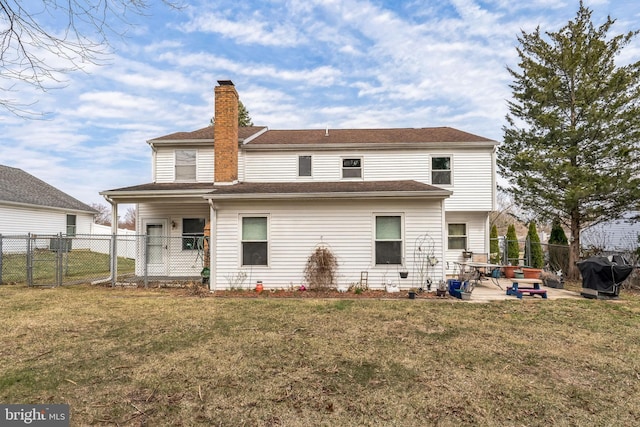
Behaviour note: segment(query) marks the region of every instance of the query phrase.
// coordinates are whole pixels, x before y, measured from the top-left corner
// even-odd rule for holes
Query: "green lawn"
[[[106,277],[110,270],[110,255],[86,250],[73,250],[64,254],[62,260],[63,278],[64,282],[83,280],[90,281]],[[56,284],[56,268],[57,264],[56,253],[48,250],[35,250],[33,257],[33,279],[35,284]],[[27,265],[26,254],[3,254],[2,263],[2,282],[24,284],[27,279],[26,273]],[[118,273],[121,274],[134,272],[135,266],[135,260],[118,257]]]
[[[341,300],[252,298],[198,298],[183,290],[114,289],[84,285],[48,289],[0,286],[0,320],[4,330],[0,356],[0,400],[4,403],[69,403],[73,425],[101,425],[308,426],[312,425],[493,426],[633,426],[640,417],[640,297],[625,294],[622,301],[570,300],[503,301],[487,304],[470,304],[455,300]]]

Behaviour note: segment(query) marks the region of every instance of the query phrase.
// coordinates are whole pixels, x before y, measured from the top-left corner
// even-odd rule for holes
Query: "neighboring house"
[[[427,262],[429,278],[438,282],[454,271],[454,261],[461,261],[464,249],[485,255],[489,250],[489,212],[494,209],[496,187],[495,172],[495,141],[447,127],[395,129],[270,130],[265,127],[237,127],[238,95],[231,81],[219,81],[215,91],[215,125],[194,131],[175,133],[148,141],[152,151],[153,182],[100,192],[117,209],[118,204],[137,204],[137,230],[150,236],[177,237],[164,245],[149,237],[145,260],[138,259],[137,272],[170,277],[199,275],[203,264],[193,267],[193,236],[200,237],[210,230],[210,285],[212,289],[230,287],[235,277],[246,274],[254,285],[259,279],[267,289],[304,284],[304,269],[308,258],[317,246],[327,246],[338,259],[338,281],[344,285],[359,282],[366,271],[370,288],[382,288],[389,280],[405,287],[411,286],[425,266],[425,253],[439,262],[434,266]],[[398,270],[409,270],[409,279],[399,279]]]
[[[50,235],[62,234],[71,237],[77,234],[90,234],[94,216],[97,212],[91,207],[20,169],[6,166],[0,164],[0,234],[4,236],[33,234]]]
[[[608,252],[622,252],[635,251],[640,245],[640,221],[632,219],[640,216],[640,212],[636,211],[630,211],[623,215],[619,219],[605,222],[586,228],[581,231],[581,245],[586,248],[596,248]]]

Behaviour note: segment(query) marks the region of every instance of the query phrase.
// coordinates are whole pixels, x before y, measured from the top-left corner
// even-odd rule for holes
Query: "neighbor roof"
[[[163,142],[176,141],[208,140],[213,141],[214,137],[214,126],[206,126],[208,127],[189,132],[178,132],[152,139],[148,142],[165,141]],[[238,130],[238,136],[241,141],[265,129],[267,127],[252,126],[247,127],[240,127]]]
[[[54,187],[20,169],[2,165],[0,165],[0,202],[6,202],[50,207],[71,210],[84,211],[96,214],[96,210]]]

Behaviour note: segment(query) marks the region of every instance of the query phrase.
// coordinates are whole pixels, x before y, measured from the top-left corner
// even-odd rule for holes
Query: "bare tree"
[[[136,209],[133,207],[129,207],[126,212],[123,218],[119,222],[119,227],[130,230],[136,230]]]
[[[2,81],[0,88],[0,106],[18,115],[25,117],[35,117],[39,115],[29,108],[34,104],[24,104],[11,97],[12,92],[18,91],[23,84],[44,92],[62,85],[65,74],[82,69],[85,64],[102,64],[108,57],[110,49],[109,39],[114,36],[123,36],[132,24],[130,18],[136,15],[144,15],[152,4],[151,0],[39,0],[0,0],[0,77]],[[162,0],[167,6],[178,7],[170,0]]]
[[[109,226],[111,225],[111,209],[107,205],[98,203],[92,203],[89,205],[99,213],[95,217],[94,222],[97,224]]]

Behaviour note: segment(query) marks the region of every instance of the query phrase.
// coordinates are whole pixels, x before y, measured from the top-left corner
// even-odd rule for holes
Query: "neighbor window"
[[[342,160],[342,178],[362,178],[362,158],[346,158]]]
[[[401,216],[376,216],[375,245],[375,256],[377,265],[386,264],[402,264],[402,243]]]
[[[203,246],[205,219],[203,218],[184,218],[182,222],[182,250],[202,250]]]
[[[448,156],[444,157],[431,157],[431,177],[433,185],[448,185],[452,184],[451,175],[451,157]]]
[[[72,236],[72,237],[76,235],[76,215],[66,215],[66,235],[68,236]]]
[[[175,181],[195,181],[196,177],[196,150],[175,150]]]
[[[448,249],[454,249],[467,250],[467,229],[466,224],[448,224]]]
[[[268,265],[268,242],[267,217],[242,217],[242,266],[255,265]]]
[[[312,177],[312,157],[307,155],[303,155],[298,157],[298,177]]]

